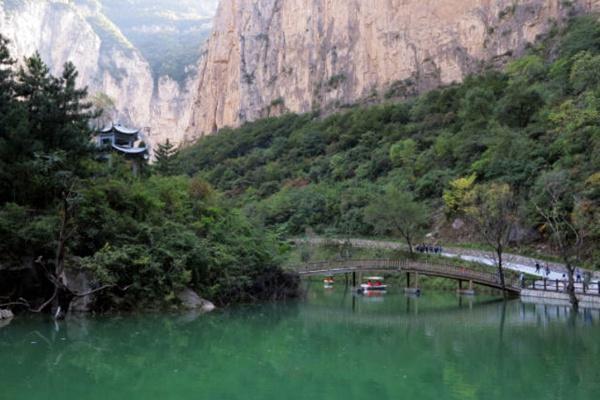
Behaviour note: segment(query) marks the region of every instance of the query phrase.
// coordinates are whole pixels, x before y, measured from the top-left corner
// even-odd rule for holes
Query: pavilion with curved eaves
[[[148,158],[148,149],[144,143],[142,142],[137,145],[136,144],[140,139],[140,130],[126,127],[120,124],[110,124],[110,125],[100,130],[96,135],[97,145],[101,148],[106,149],[110,148],[112,150],[124,155],[129,158],[141,158],[147,160]]]

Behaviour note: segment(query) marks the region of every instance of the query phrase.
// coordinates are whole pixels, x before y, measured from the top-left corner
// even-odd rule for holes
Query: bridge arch
[[[447,264],[439,264],[413,260],[389,259],[367,259],[363,260],[333,260],[307,263],[297,266],[294,270],[301,276],[334,275],[356,272],[376,271],[398,273],[413,273],[421,275],[451,279],[458,281],[467,281],[484,286],[501,290],[503,289],[497,274],[488,272],[478,271],[469,268]],[[519,294],[521,291],[521,286],[518,279],[506,279],[504,290],[511,293]]]

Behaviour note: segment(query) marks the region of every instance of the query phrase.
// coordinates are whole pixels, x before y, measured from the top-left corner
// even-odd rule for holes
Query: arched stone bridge
[[[415,274],[415,284],[418,285],[418,275],[447,278],[460,282],[470,282],[470,288],[473,283],[492,288],[502,290],[498,275],[493,273],[478,271],[460,266],[455,266],[447,264],[441,264],[410,260],[372,259],[368,260],[337,260],[306,263],[295,267],[294,270],[301,276],[334,275],[367,271],[395,272],[400,273]],[[510,279],[505,276],[505,291],[518,294],[522,291],[518,279]]]

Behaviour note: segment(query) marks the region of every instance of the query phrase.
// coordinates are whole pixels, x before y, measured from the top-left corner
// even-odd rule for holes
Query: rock
[[[600,0],[578,0],[567,2],[540,0],[441,0],[435,1],[403,0],[221,0],[213,25],[213,32],[205,47],[205,56],[200,60],[198,93],[192,119],[190,136],[201,136],[226,126],[237,126],[245,122],[271,115],[277,110],[300,113],[318,109],[327,111],[358,102],[376,102],[388,98],[402,98],[456,82],[488,65],[499,66],[524,52],[528,45],[574,14],[596,11],[600,8]]]
[[[463,228],[465,226],[465,222],[461,219],[460,218],[456,218],[453,222],[452,224],[452,228],[455,230],[459,230]]]
[[[541,237],[538,231],[534,229],[526,227],[520,226],[516,226],[511,229],[509,236],[509,241],[516,243],[531,242],[535,241],[540,239]]]
[[[13,312],[11,310],[5,309],[0,309],[0,320],[8,320],[13,318],[14,316]]]
[[[82,270],[67,269],[67,278],[69,289],[74,292],[79,293],[86,293],[91,291],[94,289],[90,284],[90,273],[86,271]],[[94,300],[94,294],[86,296],[74,298],[70,303],[68,312],[90,312],[92,304]]]
[[[185,308],[191,310],[199,310],[203,312],[208,312],[212,311],[216,308],[214,304],[207,300],[203,299],[195,292],[191,288],[186,288],[178,293],[177,297]]]

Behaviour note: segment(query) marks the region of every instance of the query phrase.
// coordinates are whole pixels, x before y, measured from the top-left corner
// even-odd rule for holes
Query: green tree
[[[14,83],[12,78],[13,74],[12,67],[14,65],[14,61],[10,56],[8,48],[8,40],[1,35],[0,36],[0,111],[0,118],[4,118],[5,114],[8,110],[8,105],[13,101],[14,91]]]
[[[176,147],[167,139],[165,143],[161,143],[157,145],[155,152],[155,159],[154,170],[159,174],[165,176],[170,176],[176,174],[176,158],[178,151]]]
[[[493,106],[496,100],[493,92],[490,88],[477,86],[467,91],[467,92],[462,100],[459,115],[463,120],[479,122],[488,120],[493,111]]]
[[[404,238],[411,254],[413,253],[413,245],[418,236],[428,224],[429,220],[429,212],[427,208],[423,203],[415,201],[413,195],[408,192],[401,191],[395,188],[388,188],[383,194],[372,199],[371,203],[366,208],[364,214],[365,221],[373,226],[376,233],[383,234],[399,234]]]
[[[449,189],[445,190],[443,196],[447,214],[456,214],[462,211],[472,190],[477,176],[473,174],[469,176],[456,179],[450,182]]]
[[[509,185],[505,184],[492,183],[492,184],[476,186],[469,194],[466,199],[466,203],[463,208],[464,214],[473,225],[482,241],[494,248],[495,260],[501,287],[505,290],[504,263],[504,252],[508,245],[512,233],[517,224],[518,218],[517,209],[518,205],[515,199],[514,193]]]
[[[600,83],[600,55],[593,56],[590,52],[582,52],[573,57],[573,65],[571,69],[570,80],[571,85],[576,93],[579,93],[585,90],[593,90],[597,88]]]
[[[574,276],[577,263],[581,263],[581,253],[586,237],[590,232],[587,226],[595,221],[588,219],[583,209],[588,206],[574,195],[574,184],[566,170],[549,171],[539,177],[534,190],[535,196],[533,201],[538,214],[542,219],[543,224],[551,239],[567,270],[568,280],[567,291],[573,309],[578,309],[578,300],[575,293],[575,281]]]
[[[515,82],[510,86],[505,95],[499,102],[497,108],[498,120],[502,123],[512,127],[524,127],[528,125],[538,110],[542,107],[544,103],[543,99],[537,90],[521,82]]]
[[[390,151],[389,157],[392,162],[397,166],[401,166],[410,167],[414,164],[416,158],[417,148],[417,143],[412,139],[405,139],[405,140],[398,142],[391,146]]]

